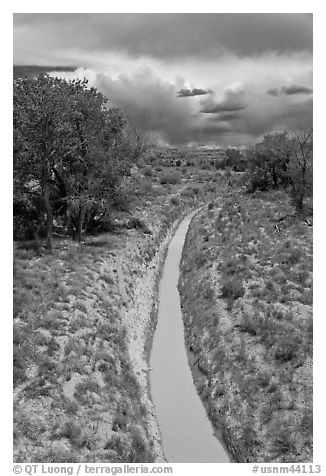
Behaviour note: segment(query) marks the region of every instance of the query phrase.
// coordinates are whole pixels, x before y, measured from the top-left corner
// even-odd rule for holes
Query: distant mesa
[[[13,78],[15,79],[27,77],[36,77],[40,75],[40,74],[44,74],[49,73],[53,71],[66,72],[72,72],[76,70],[78,66],[49,66],[27,65],[13,65]]]

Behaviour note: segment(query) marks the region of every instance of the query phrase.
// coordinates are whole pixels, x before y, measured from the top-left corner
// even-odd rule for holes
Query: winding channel
[[[189,365],[185,346],[183,324],[178,287],[179,267],[186,234],[193,216],[198,212],[195,211],[185,217],[178,227],[169,246],[160,283],[159,292],[158,322],[153,341],[150,363],[152,369],[150,381],[152,399],[156,409],[156,416],[160,429],[165,458],[168,462],[193,463],[199,462],[212,463],[229,463],[230,459],[225,449],[214,435],[213,429],[194,385]]]

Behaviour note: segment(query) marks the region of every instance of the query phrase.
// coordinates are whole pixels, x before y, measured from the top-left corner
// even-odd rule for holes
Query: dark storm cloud
[[[268,95],[276,97],[280,95],[280,90],[276,88],[272,88],[274,89],[269,89],[267,92]]]
[[[188,97],[199,96],[208,94],[212,93],[212,91],[198,88],[193,88],[195,89],[182,89],[177,92],[177,97]]]
[[[181,101],[176,96],[178,89],[174,83],[164,80],[152,71],[147,69],[128,75],[124,74],[115,79],[105,74],[97,73],[93,78],[92,84],[109,98],[111,104],[117,105],[125,111],[138,130],[143,130],[158,136],[165,142],[171,145],[177,145],[191,143],[224,144],[228,145],[255,142],[261,136],[274,130],[295,129],[300,121],[307,123],[312,123],[312,98],[300,100],[295,103],[288,103],[286,95],[281,103],[271,100],[264,102],[264,88],[260,93],[254,85],[250,88],[246,85],[246,94],[242,88],[226,89],[220,96],[210,95],[201,99],[200,104],[209,111],[218,111],[207,114],[198,113],[198,104],[191,101]]]
[[[134,57],[147,56],[163,59],[172,59],[201,56],[207,58],[217,57],[223,53],[230,52],[240,56],[260,54],[267,51],[312,51],[312,14],[261,14],[211,13],[193,14],[189,13],[177,14],[71,14],[14,14],[14,35],[23,32],[26,38],[33,38],[36,48],[38,44],[38,38],[43,38],[49,48],[63,49],[76,48],[81,51],[118,51]],[[38,47],[42,48],[41,40]]]
[[[208,120],[211,122],[224,122],[233,121],[241,118],[242,116],[242,112],[240,111],[236,111],[232,112],[220,113],[209,117]]]
[[[192,109],[188,101],[177,101],[176,96],[176,89],[174,84],[163,80],[149,70],[144,70],[132,76],[128,75],[121,75],[115,80],[106,75],[102,74],[97,75],[95,84],[98,89],[108,97],[111,102],[124,110],[139,130],[158,133],[167,141],[173,144],[178,144],[189,141],[191,135],[190,130],[194,123],[194,119],[191,117]]]
[[[87,76],[92,84],[109,97],[111,103],[123,109],[138,129],[152,133],[172,145],[200,142],[223,144],[254,142],[260,135],[287,126],[300,117],[311,118],[312,104],[300,102],[310,97],[312,82],[312,14],[209,14],[15,14],[14,19],[14,62],[26,65],[81,65],[74,73],[64,73],[67,78]],[[282,100],[276,100],[273,96],[282,96]],[[193,88],[194,84],[205,88]]]
[[[288,87],[284,87],[280,90],[286,95],[303,94],[310,94],[314,91],[312,89],[304,86],[297,85],[293,85]]]
[[[176,84],[163,80],[150,70],[144,70],[133,75],[120,75],[117,79],[113,79],[107,75],[98,73],[92,80],[91,85],[96,87],[109,98],[109,105],[118,105],[128,116],[137,129],[152,133],[172,145],[177,145],[189,143],[215,143],[222,135],[230,132],[231,128],[230,124],[225,123],[211,123],[201,120],[203,115],[198,115],[190,101],[181,101],[176,98]]]
[[[305,86],[297,85],[292,85],[290,86],[285,86],[279,89],[275,88],[276,89],[271,89],[267,91],[267,94],[271,95],[276,97],[284,95],[308,94],[312,94],[313,90],[310,88]]]
[[[215,113],[226,112],[230,112],[242,110],[246,108],[246,105],[244,100],[245,96],[244,91],[240,90],[226,90],[220,100],[215,100],[211,97],[203,99],[201,102],[202,107],[200,111],[201,112],[210,114]]]
[[[266,105],[261,106],[259,103],[252,104],[250,110],[246,111],[239,126],[238,132],[243,132],[250,136],[256,138],[264,134],[269,133],[274,130],[293,130],[298,128],[302,124],[307,124],[312,125],[313,119],[312,99],[308,99],[294,104],[284,104],[269,110],[269,114],[266,114]]]

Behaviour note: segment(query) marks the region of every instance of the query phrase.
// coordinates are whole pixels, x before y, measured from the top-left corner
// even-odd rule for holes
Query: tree
[[[15,200],[21,203],[27,203],[33,194],[41,198],[46,215],[47,247],[51,251],[54,215],[65,216],[73,234],[79,241],[87,217],[100,208],[105,209],[115,204],[119,195],[119,183],[121,176],[128,174],[133,159],[131,146],[124,132],[125,121],[120,110],[116,108],[106,109],[107,99],[94,88],[88,88],[86,80],[68,81],[43,75],[37,79],[28,78],[14,81],[14,184]]]
[[[280,186],[286,186],[289,181],[287,173],[287,169],[290,158],[290,143],[288,134],[285,130],[284,132],[265,135],[261,141],[251,148],[248,154],[248,174],[249,188],[252,190],[258,189],[263,191],[272,188],[276,189]]]
[[[248,167],[246,173],[246,180],[248,189],[251,193],[257,190],[262,191],[268,190],[271,186],[271,181],[265,164],[266,156],[260,153],[255,146],[248,148],[246,154]]]
[[[71,128],[73,132],[73,143],[65,157],[56,170],[56,174],[65,185],[68,221],[72,236],[80,242],[82,231],[89,219],[101,210],[102,215],[110,206],[114,206],[118,196],[120,177],[128,173],[132,162],[132,156],[128,141],[124,134],[125,121],[120,110],[116,108],[107,110],[105,106],[107,99],[94,88],[87,89],[87,82],[73,82],[74,92],[70,105],[73,111],[71,118]]]
[[[312,127],[297,129],[289,135],[287,132],[267,135],[257,144],[248,151],[248,168],[247,175],[249,188],[251,191],[258,190],[264,191],[273,188],[283,187],[290,191],[293,202],[299,214],[303,212],[304,200],[307,196],[312,195],[313,181],[313,131]]]
[[[36,80],[28,78],[14,80],[14,93],[13,97],[14,103],[13,117],[14,135],[14,192],[16,201],[30,203],[31,197],[41,197],[46,215],[47,249],[52,250],[53,216],[53,211],[51,201],[51,192],[53,176],[52,172],[54,164],[58,160],[62,142],[68,133],[64,91],[66,87],[66,82],[57,78],[51,78],[47,76],[41,76]]]
[[[245,169],[245,165],[243,156],[241,152],[237,149],[228,148],[225,152],[226,156],[225,162],[225,166],[230,167],[236,172],[243,172]]]
[[[145,138],[145,130],[138,130],[128,114],[125,110],[124,113],[127,119],[127,132],[130,144],[132,148],[132,161],[137,162],[139,158],[145,151],[148,147]]]
[[[313,188],[313,130],[311,126],[310,128],[303,129],[305,128],[293,132],[290,144],[291,144],[291,156],[288,168],[288,176],[291,182],[291,195],[295,206],[298,212],[302,214],[303,208],[304,198],[312,194]]]

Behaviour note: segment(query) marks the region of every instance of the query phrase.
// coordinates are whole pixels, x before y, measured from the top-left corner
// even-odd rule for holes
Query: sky
[[[76,71],[59,74],[69,79],[76,77],[87,77],[91,86],[95,86],[109,98],[109,104],[122,108],[139,131],[145,131],[150,138],[160,144],[175,146],[188,145],[235,146],[253,144],[265,134],[285,129],[291,130],[312,124],[313,68],[312,59],[313,37],[312,14],[237,13],[129,14],[89,14],[30,13],[14,15],[14,64],[57,66],[66,65],[76,66]]]

